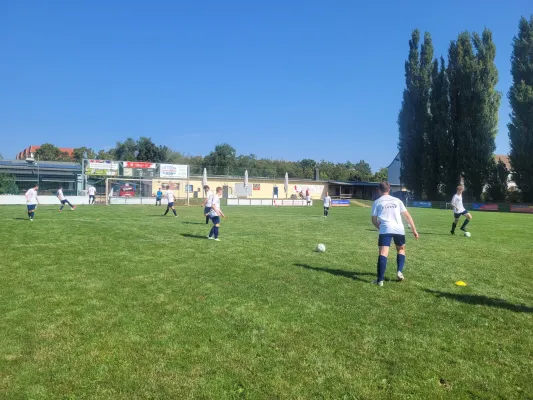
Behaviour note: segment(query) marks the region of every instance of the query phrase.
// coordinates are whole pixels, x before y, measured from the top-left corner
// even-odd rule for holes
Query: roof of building
[[[400,161],[399,152],[398,152],[396,156],[395,156],[393,160],[387,167],[388,168],[390,168],[394,162],[399,161]]]
[[[359,186],[378,187],[380,183],[375,182],[371,182],[351,181],[327,181],[327,183],[335,185],[346,186]]]
[[[506,155],[496,155],[494,156],[497,161],[502,161],[505,165],[508,170],[511,170],[511,165],[509,159],[510,158]]]

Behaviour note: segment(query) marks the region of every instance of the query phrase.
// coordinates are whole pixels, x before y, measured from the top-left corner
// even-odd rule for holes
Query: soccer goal
[[[187,181],[183,180],[165,180],[143,179],[113,178],[107,178],[105,188],[106,205],[117,204],[127,205],[138,204],[155,205],[157,192],[160,190],[164,193],[168,190],[172,191],[179,202],[189,206],[189,195],[190,190]],[[167,199],[163,196],[161,203],[166,205]]]

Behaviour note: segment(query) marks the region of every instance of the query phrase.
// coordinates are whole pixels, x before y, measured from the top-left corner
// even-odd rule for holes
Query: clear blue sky
[[[337,162],[367,160],[374,169],[388,165],[397,152],[397,119],[404,83],[404,67],[411,31],[415,28],[432,33],[436,55],[446,54],[449,42],[462,30],[480,31],[485,27],[492,29],[497,48],[497,64],[500,75],[499,89],[504,95],[500,112],[500,130],[497,140],[497,153],[508,153],[507,127],[509,108],[506,94],[511,82],[509,71],[512,38],[517,33],[519,17],[533,13],[532,0],[492,1],[480,0],[436,2],[431,1],[281,0],[259,1],[247,0],[207,1],[41,1],[13,0],[0,3],[0,73],[2,80],[0,91],[0,153],[6,158],[14,158],[16,153],[29,145],[50,142],[62,147],[108,148],[127,137],[149,136],[158,144],[165,144],[178,151],[195,155],[205,155],[218,143],[227,142],[234,146],[239,154],[253,153],[260,157],[296,160],[306,158],[323,159]]]

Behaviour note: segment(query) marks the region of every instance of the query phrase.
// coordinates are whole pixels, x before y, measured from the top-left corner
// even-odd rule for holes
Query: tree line
[[[476,33],[462,32],[449,44],[447,60],[441,56],[436,60],[430,34],[426,32],[422,41],[418,30],[413,31],[409,44],[409,52],[405,67],[406,84],[398,117],[399,135],[399,149],[401,164],[401,181],[417,198],[435,200],[451,196],[462,180],[475,200],[503,201],[509,196],[507,182],[510,172],[524,201],[533,201],[533,74],[533,16],[528,20],[521,17],[518,34],[513,38],[512,71],[513,82],[508,95],[512,110],[509,126],[511,172],[502,161],[495,161],[495,138],[498,132],[498,112],[501,100],[501,93],[497,91],[498,73],[495,63],[496,48],[490,30],[486,29],[480,34]]]
[[[209,175],[220,175],[243,176],[246,169],[251,176],[280,178],[284,177],[286,173],[292,178],[314,179],[315,168],[318,168],[320,179],[325,180],[356,181],[380,181],[387,180],[387,168],[382,168],[373,173],[370,165],[362,159],[356,163],[348,161],[344,163],[335,163],[323,160],[304,159],[299,161],[290,161],[259,158],[255,154],[243,155],[237,155],[236,149],[227,143],[217,145],[207,156],[195,156],[187,155],[171,149],[166,146],[156,145],[149,137],[142,137],[137,140],[130,138],[117,142],[114,148],[107,150],[97,150],[87,147],[75,148],[71,158],[67,153],[63,153],[53,144],[45,143],[36,152],[35,157],[44,161],[73,161],[80,162],[84,159],[98,159],[124,161],[141,161],[158,163],[181,164],[190,165],[192,174],[201,174],[205,167]]]

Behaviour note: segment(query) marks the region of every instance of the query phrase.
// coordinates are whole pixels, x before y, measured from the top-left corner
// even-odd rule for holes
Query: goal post
[[[175,179],[153,178],[149,179],[135,178],[112,178],[110,177],[106,179],[105,195],[106,199],[106,205],[113,205],[117,204],[128,205],[156,205],[156,194],[159,189],[164,193],[169,189],[173,192],[177,203],[181,205],[189,205],[189,200],[190,196],[189,189],[189,179]],[[166,205],[167,199],[163,196],[161,203]]]

